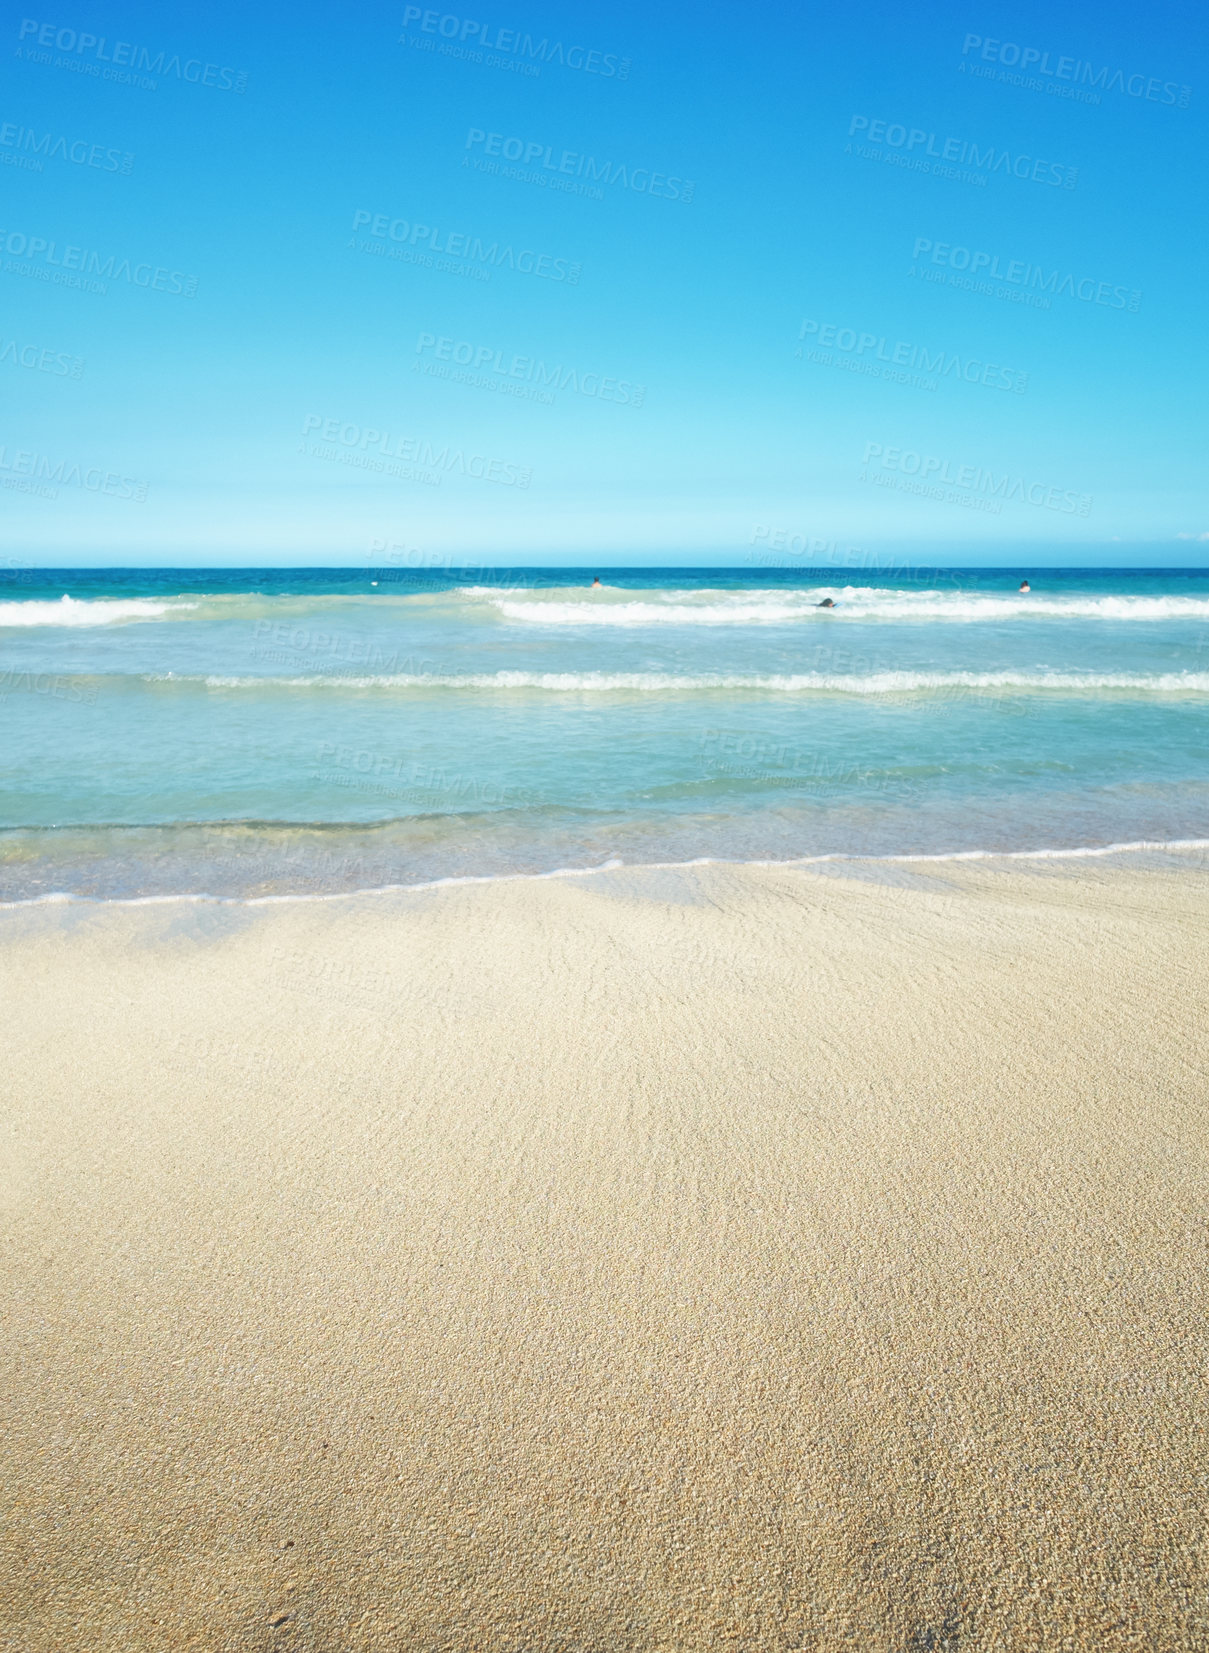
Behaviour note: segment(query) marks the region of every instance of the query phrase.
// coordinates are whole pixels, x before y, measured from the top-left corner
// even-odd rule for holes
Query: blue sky
[[[893,550],[923,562],[1206,562],[1203,168],[1209,95],[1203,13],[1181,2],[1150,14],[1135,6],[699,7],[487,5],[444,10],[369,1],[355,8],[93,5],[10,13],[0,37],[2,559],[17,563],[362,562],[376,542],[488,562],[739,563],[753,545],[814,542]]]

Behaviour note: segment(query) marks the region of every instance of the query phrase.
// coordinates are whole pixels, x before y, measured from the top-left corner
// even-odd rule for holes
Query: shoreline
[[[1204,1073],[1209,1066],[1209,885],[1192,871],[1142,870],[1097,859],[949,863],[905,885],[784,864],[654,867],[435,888],[340,904],[23,904],[0,915],[0,971],[13,1135],[0,1178],[7,1250],[0,1374],[10,1418],[0,1632],[29,1653],[305,1648],[706,1653],[732,1645],[770,1653],[892,1647],[1195,1649],[1205,1641],[1202,1456],[1209,1269]]]
[[[633,872],[686,870],[706,866],[768,869],[850,865],[854,867],[946,863],[1081,861],[1134,854],[1180,855],[1192,851],[1209,851],[1209,838],[1166,839],[1147,839],[1098,845],[1017,850],[978,849],[877,855],[839,852],[781,858],[734,858],[706,856],[674,861],[632,862],[619,857],[587,867],[560,867],[546,871],[451,875],[409,883],[398,883],[332,891],[299,891],[254,895],[218,895],[207,892],[172,892],[135,896],[91,896],[63,890],[12,900],[0,900],[0,912],[41,905],[144,906],[178,902],[246,906],[355,900],[454,887],[581,878],[622,870]],[[107,830],[147,830],[142,827],[97,829],[69,827],[68,831]],[[376,823],[347,823],[352,831]]]

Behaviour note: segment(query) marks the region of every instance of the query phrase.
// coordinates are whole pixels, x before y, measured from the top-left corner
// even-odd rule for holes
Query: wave
[[[405,884],[399,883],[342,891],[310,891],[250,896],[188,892],[125,897],[84,895],[59,890],[0,902],[0,910],[43,905],[85,904],[112,907],[191,903],[249,907],[301,903],[326,903],[423,892],[449,887],[590,877],[623,869],[630,872],[679,871],[705,866],[792,868],[829,864],[876,865],[964,862],[1068,861],[1142,853],[1175,854],[1209,850],[1209,839],[1187,838],[1183,839],[1147,839],[1098,845],[1017,850],[970,850],[870,855],[836,852],[779,859],[703,856],[681,861],[628,863],[616,855],[596,865],[559,867],[547,871],[449,875]]]
[[[166,596],[0,600],[0,627],[94,627],[145,621],[314,622],[326,624],[354,616],[361,624],[370,613],[386,623],[429,618],[472,624],[610,628],[780,626],[810,622],[825,625],[846,621],[956,623],[1096,620],[1108,622],[1186,620],[1209,622],[1209,597],[991,593],[831,585],[792,588],[650,588],[539,586],[466,585],[434,590],[339,593],[278,592],[208,593],[188,590]],[[828,610],[818,606],[829,597],[836,606]]]
[[[195,621],[266,622],[297,627],[299,621],[321,621],[327,625],[351,615],[359,620],[366,609],[378,615],[411,615],[444,600],[447,605],[452,593],[365,594],[293,594],[180,592],[169,597],[109,598],[76,599],[66,594],[57,601],[34,599],[0,602],[0,627],[85,627],[142,621],[189,619]]]
[[[155,674],[140,679],[145,682],[201,684],[210,689],[231,690],[278,688],[384,690],[396,689],[527,690],[561,693],[752,691],[869,695],[1013,689],[1022,691],[1080,692],[1106,690],[1164,694],[1209,694],[1209,672],[1127,673],[1085,673],[1056,671],[936,672],[897,670],[858,675],[816,673],[691,675],[659,672],[531,672],[503,670],[492,673],[450,674],[315,675],[286,677]]]
[[[167,614],[197,608],[197,602],[177,600],[129,599],[74,599],[65,595],[58,601],[38,601],[0,602],[0,628],[49,626],[89,627],[158,619]]]
[[[618,588],[607,588],[598,595],[569,601],[564,590],[524,592],[488,587],[461,587],[464,595],[486,601],[507,620],[546,625],[622,627],[785,624],[809,620],[830,624],[837,619],[964,622],[1086,618],[1116,621],[1157,621],[1179,618],[1209,620],[1209,598],[1162,596],[1097,596],[978,595],[935,590],[906,592],[889,588],[824,586],[801,590],[671,590],[633,595]],[[832,610],[818,607],[828,597],[836,605]]]

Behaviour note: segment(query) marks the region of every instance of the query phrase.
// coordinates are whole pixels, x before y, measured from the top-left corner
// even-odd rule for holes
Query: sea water
[[[825,569],[602,570],[598,588],[583,570],[12,570],[0,582],[0,899],[317,893],[627,863],[1042,852],[1209,839],[1209,571],[1043,570],[1022,595],[1017,572],[923,569],[848,575]]]

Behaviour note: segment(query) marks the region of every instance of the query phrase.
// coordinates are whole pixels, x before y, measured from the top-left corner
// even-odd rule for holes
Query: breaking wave
[[[536,590],[530,593],[486,587],[462,588],[465,595],[486,601],[507,620],[529,624],[608,627],[777,625],[811,620],[830,623],[839,618],[889,621],[998,622],[1081,618],[1112,621],[1157,621],[1182,618],[1209,621],[1209,599],[1177,596],[1042,596],[1031,594],[980,595],[936,590],[907,592],[880,588],[822,586],[807,590],[687,590],[647,591],[636,597],[619,588],[605,588],[597,595],[568,599],[565,590]],[[824,610],[819,605],[829,597],[836,607]]]
[[[1132,673],[917,671],[886,671],[860,675],[818,673],[689,675],[659,672],[532,672],[506,670],[476,674],[320,674],[286,677],[209,675],[202,678],[171,674],[145,677],[144,682],[201,684],[210,689],[301,689],[534,690],[559,693],[751,691],[869,695],[1012,689],[1022,691],[1086,692],[1099,690],[1165,694],[1209,694],[1209,672]]]
[[[0,602],[0,627],[90,627],[157,619],[174,612],[192,610],[198,606],[195,602],[178,600],[166,601],[147,599],[112,600],[108,599],[81,600],[64,595],[59,601],[36,601]]]

